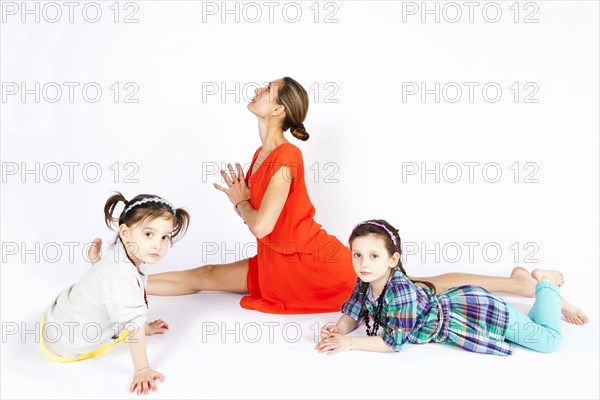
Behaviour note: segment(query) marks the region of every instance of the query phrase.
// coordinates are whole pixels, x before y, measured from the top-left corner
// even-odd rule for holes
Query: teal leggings
[[[549,353],[557,349],[561,339],[560,317],[561,301],[558,288],[554,285],[548,282],[539,282],[536,286],[536,298],[535,303],[528,316],[524,315],[508,303],[508,325],[506,335],[506,340],[512,342],[539,352]]]

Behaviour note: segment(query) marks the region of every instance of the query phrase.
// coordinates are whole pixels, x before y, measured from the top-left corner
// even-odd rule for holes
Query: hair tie
[[[149,202],[154,202],[161,203],[165,204],[170,207],[172,211],[174,216],[176,216],[176,210],[174,206],[169,202],[168,201],[158,197],[154,197],[154,198],[149,197],[138,201],[130,205],[124,210],[122,215],[123,217],[132,209],[137,206],[142,205]]]
[[[305,130],[305,128],[303,124],[304,123],[300,123],[296,125],[295,124],[294,129],[300,129]]]
[[[394,234],[384,225],[374,221],[368,220],[369,221],[365,221],[358,224],[354,227],[353,231],[360,226],[365,225],[371,225],[376,226],[385,230],[390,237],[394,245],[394,251],[397,252],[397,250],[398,252],[396,239]]]

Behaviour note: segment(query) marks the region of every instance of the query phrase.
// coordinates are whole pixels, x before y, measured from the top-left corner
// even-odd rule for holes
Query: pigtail
[[[361,305],[360,309],[358,313],[358,319],[359,321],[363,319],[365,320],[365,324],[369,327],[369,321],[368,323],[369,316],[368,311],[365,306],[368,283],[361,281],[360,284],[359,292],[361,295]]]
[[[114,225],[118,226],[121,217],[114,217],[113,213],[118,203],[122,201],[127,207],[128,202],[121,192],[117,192],[113,195],[106,201],[104,208],[105,222],[108,228],[112,230]]]
[[[175,217],[176,221],[172,237],[173,240],[177,235],[180,240],[186,233],[189,226],[190,220],[190,216],[188,212],[182,208],[178,208],[175,213]]]

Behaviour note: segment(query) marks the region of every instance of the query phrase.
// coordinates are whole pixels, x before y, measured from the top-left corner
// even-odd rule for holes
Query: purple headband
[[[376,226],[385,230],[390,237],[394,245],[394,251],[396,252],[398,251],[395,237],[391,231],[384,225],[377,222],[368,220],[360,223],[355,226],[353,230],[354,230],[360,226],[365,225],[372,225]]]

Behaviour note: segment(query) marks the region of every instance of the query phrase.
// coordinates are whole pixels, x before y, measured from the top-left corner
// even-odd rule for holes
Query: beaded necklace
[[[369,321],[369,314],[367,311],[365,317],[365,321],[367,336],[375,336],[381,324],[381,317],[383,302],[383,298],[387,288],[389,280],[385,285],[382,291],[377,300],[377,306],[376,306],[373,319],[374,319],[374,323],[372,329]],[[367,295],[365,290],[363,293],[363,307],[364,305],[365,299]]]

